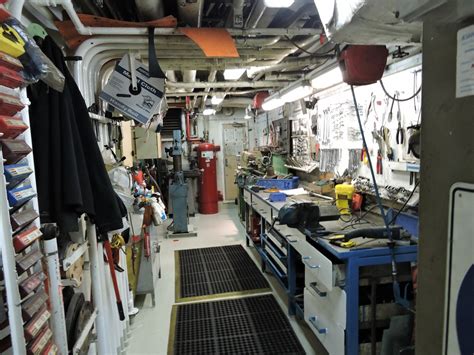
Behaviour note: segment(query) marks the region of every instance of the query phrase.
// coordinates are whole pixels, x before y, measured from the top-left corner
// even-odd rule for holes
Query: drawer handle
[[[315,265],[310,263],[309,260],[312,258],[308,256],[304,256],[306,257],[302,257],[302,260],[305,265],[312,269],[318,269],[322,266],[319,265]]]
[[[328,332],[328,328],[322,328],[318,327],[317,322],[317,317],[315,316],[310,316],[309,319],[309,321],[318,332],[320,334],[327,334]]]
[[[311,281],[310,286],[316,293],[318,295],[321,297],[325,297],[327,296],[327,292],[322,291],[317,287],[317,283],[316,282],[312,282]]]

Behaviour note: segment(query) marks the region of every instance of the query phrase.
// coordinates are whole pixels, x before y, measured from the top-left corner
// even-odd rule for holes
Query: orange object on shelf
[[[234,40],[225,28],[180,28],[179,30],[185,35],[192,40],[203,50],[204,54],[208,57],[235,58],[239,58],[240,56],[235,45]]]

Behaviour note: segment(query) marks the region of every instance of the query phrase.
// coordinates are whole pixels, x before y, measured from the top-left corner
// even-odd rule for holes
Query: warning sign
[[[100,98],[114,107],[124,115],[144,124],[146,123],[157,113],[164,94],[165,78],[150,78],[148,67],[142,63],[137,61],[135,73],[137,80],[137,86],[135,89],[132,84],[132,75],[130,71],[130,60],[128,55],[125,55],[115,69],[108,83],[101,93]]]

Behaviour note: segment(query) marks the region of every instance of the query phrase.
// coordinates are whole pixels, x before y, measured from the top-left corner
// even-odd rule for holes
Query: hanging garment
[[[47,37],[40,46],[43,51],[61,71],[66,79],[64,91],[61,93],[40,82],[30,87],[28,92],[31,103],[30,108],[30,117],[40,213],[42,223],[57,223],[63,232],[78,231],[78,217],[84,212],[92,219],[102,233],[122,228],[122,218],[127,211],[113,189],[99,149],[84,99],[66,65],[61,51],[51,38]]]

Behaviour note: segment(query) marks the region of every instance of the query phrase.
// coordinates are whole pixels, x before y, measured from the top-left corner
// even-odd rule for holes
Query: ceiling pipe
[[[201,106],[201,110],[202,112],[205,108],[205,104],[208,97],[208,93],[210,92],[210,88],[206,88],[205,90],[206,94],[204,96],[202,100]],[[208,82],[215,82],[217,73],[217,70],[211,70],[208,77]]]
[[[238,88],[259,88],[278,87],[290,84],[292,81],[258,81],[254,82],[238,81],[216,82],[200,82],[192,83],[172,82],[168,81],[166,84],[167,86],[175,88]]]
[[[133,36],[138,35],[145,36],[149,33],[147,28],[99,27],[94,27],[84,26],[74,8],[72,0],[28,0],[32,5],[49,6],[62,6],[70,18],[79,34],[91,36],[92,35],[105,35],[109,36],[120,35],[131,35]],[[227,29],[231,36],[272,36],[276,35],[281,36],[287,35],[289,36],[302,35],[313,36],[321,34],[321,30],[319,29],[306,28],[296,29],[274,28],[264,28],[262,29],[255,28],[251,29]],[[177,35],[181,36],[184,34],[176,28],[155,28],[155,35]],[[25,0],[17,0],[21,1]]]
[[[252,104],[254,99],[250,98],[226,98],[220,105],[220,107],[238,107],[245,108]]]
[[[204,91],[189,93],[183,93],[176,91],[171,91],[167,90],[165,94],[168,97],[187,97],[185,96],[194,97],[198,97],[205,96],[209,94],[208,92]],[[248,95],[261,91],[261,89],[250,89],[252,90],[234,91],[231,93],[229,93],[233,96]],[[213,91],[213,94],[221,96],[228,95],[230,94],[226,91]]]

